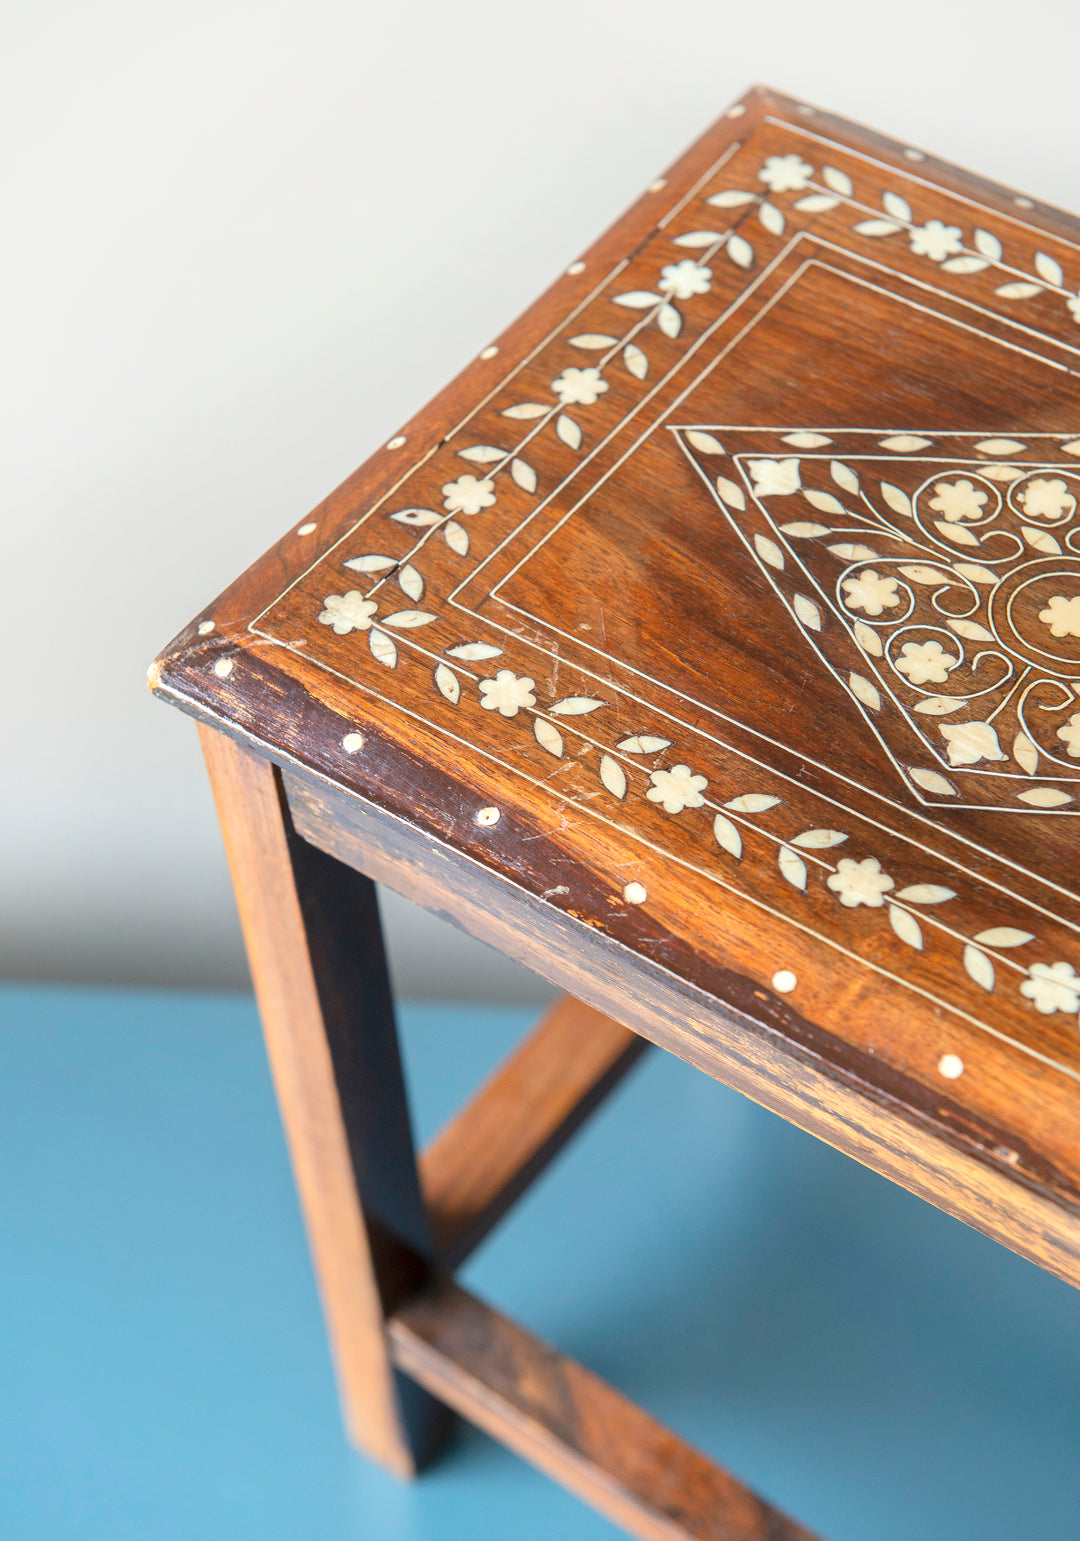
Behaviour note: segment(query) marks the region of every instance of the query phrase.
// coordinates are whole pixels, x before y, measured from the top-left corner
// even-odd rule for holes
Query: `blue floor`
[[[0,1538],[19,1541],[585,1541],[617,1535],[614,1528],[473,1430],[417,1485],[400,1486],[344,1447],[318,1309],[252,1004],[233,997],[5,987],[0,1004]],[[1080,1295],[669,1057],[650,1055],[466,1271],[469,1285],[589,1365],[832,1541],[1064,1541],[1080,1535]],[[419,1130],[428,1134],[527,1024],[522,1011],[422,1005],[401,1013]]]

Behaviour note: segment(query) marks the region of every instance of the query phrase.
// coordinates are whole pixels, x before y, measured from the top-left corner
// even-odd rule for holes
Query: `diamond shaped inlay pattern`
[[[1020,438],[910,432],[741,429],[711,426],[676,429],[681,444],[801,632],[855,702],[914,795],[926,803],[1069,812],[1080,809],[1080,440],[1039,435]]]

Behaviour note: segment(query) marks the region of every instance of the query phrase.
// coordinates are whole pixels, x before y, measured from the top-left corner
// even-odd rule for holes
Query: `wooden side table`
[[[415,1471],[454,1408],[642,1537],[788,1541],[808,1535],[606,1385],[455,1284],[451,1274],[651,1040],[1064,1278],[1080,1283],[1080,225],[1073,219],[773,92],[756,90],[735,106],[457,380],[181,633],[150,669],[153,689],[200,720],[352,1438],[398,1474]],[[414,1154],[372,883],[380,880],[527,964],[569,993],[419,1160]]]

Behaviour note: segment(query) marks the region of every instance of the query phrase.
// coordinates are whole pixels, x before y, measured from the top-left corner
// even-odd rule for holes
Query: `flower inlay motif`
[[[973,520],[981,518],[988,499],[987,493],[976,489],[970,480],[963,478],[955,482],[940,482],[935,484],[935,497],[929,500],[929,507],[942,513],[947,522],[952,523],[963,520]]]
[[[799,192],[806,188],[813,173],[813,167],[802,160],[798,154],[788,154],[783,156],[771,156],[766,159],[759,173],[759,179],[775,194],[787,192]]]
[[[929,257],[933,262],[942,262],[947,258],[958,254],[963,250],[962,233],[959,227],[945,225],[941,220],[933,219],[922,226],[913,228],[910,232],[910,244],[912,252],[917,255]]]
[[[1068,962],[1058,962],[1052,965],[1036,963],[1031,966],[1029,978],[1020,984],[1020,993],[1033,1002],[1038,1013],[1048,1015],[1057,1011],[1071,1013],[1080,1009],[1080,977]]]
[[[703,793],[708,784],[706,777],[693,773],[688,765],[680,764],[669,770],[652,771],[650,779],[652,783],[646,794],[648,799],[659,804],[670,814],[676,814],[687,808],[698,808],[704,804]]]
[[[1009,808],[1027,812],[1080,811],[1080,436],[977,434],[712,427],[679,428],[680,442],[799,628],[870,722],[907,786],[921,801]]]
[[[849,908],[863,905],[876,908],[884,903],[884,894],[895,887],[893,878],[883,871],[877,858],[869,857],[861,860],[843,858],[838,863],[836,871],[827,877],[827,886],[839,897],[840,903]]]
[[[493,481],[489,478],[479,479],[469,474],[465,474],[443,486],[444,506],[448,512],[474,515],[496,503]]]
[[[949,671],[959,663],[959,659],[951,654],[946,654],[940,642],[934,639],[921,643],[907,642],[902,645],[901,655],[896,661],[896,668],[907,677],[912,684],[920,685],[927,682],[942,683],[947,680]]]
[[[577,368],[568,366],[551,384],[563,406],[574,405],[593,405],[609,388],[608,384],[602,377],[598,367]]]
[[[1066,723],[1057,730],[1057,737],[1066,742],[1068,754],[1073,757],[1080,759],[1080,712],[1071,716]]]
[[[1053,596],[1049,599],[1047,607],[1039,612],[1039,620],[1048,626],[1054,638],[1062,638],[1067,636],[1080,638],[1080,592],[1068,598],[1060,595]]]
[[[1020,496],[1025,515],[1031,518],[1058,520],[1074,512],[1076,508],[1076,498],[1071,494],[1067,483],[1061,479],[1037,478],[1029,481]]]
[[[857,577],[843,580],[842,586],[847,606],[852,609],[860,609],[870,616],[880,616],[887,607],[894,607],[900,604],[896,579],[890,576],[881,576],[873,569],[866,569]]]
[[[711,269],[687,259],[663,267],[658,285],[662,291],[674,298],[685,300],[710,292],[712,274]]]
[[[516,676],[510,669],[500,669],[494,678],[482,679],[479,683],[482,705],[485,709],[498,711],[503,717],[514,717],[521,708],[528,708],[536,705],[535,682],[532,678]]]
[[[359,591],[351,590],[343,595],[331,594],[323,600],[324,607],[317,618],[321,623],[331,627],[337,635],[347,635],[354,630],[365,631],[372,625],[371,618],[379,608],[377,602],[369,600]]]
[[[944,724],[941,729],[945,741],[950,764],[956,766],[976,764],[984,760],[1002,761],[1008,758],[1002,751],[994,727],[988,722],[979,721],[960,724]]]

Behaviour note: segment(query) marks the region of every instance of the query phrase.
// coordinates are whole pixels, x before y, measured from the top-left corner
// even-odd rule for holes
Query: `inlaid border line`
[[[706,715],[739,728],[776,747],[789,752],[788,747],[759,729],[753,728],[730,715],[705,705],[673,686],[664,684],[592,643],[509,601],[499,590],[574,514],[578,512],[607,478],[615,473],[626,459],[631,456],[650,434],[666,424],[665,420],[704,379],[707,375],[766,314],[782,296],[785,290],[799,280],[810,267],[817,267],[870,289],[909,307],[973,333],[986,341],[1020,353],[1061,372],[1071,373],[1063,365],[988,333],[984,333],[967,323],[924,305],[915,300],[873,283],[869,279],[831,266],[815,257],[808,257],[769,301],[728,345],[708,368],[702,372],[655,422],[647,432],[639,438],[594,486],[586,492],[570,510],[522,557],[521,561],[490,590],[487,597],[493,597],[507,610],[519,615],[552,634],[563,637],[583,650],[594,654],[616,667],[647,681],[675,697],[685,701]],[[864,793],[874,797],[902,813],[921,818],[940,830],[942,825],[917,810],[931,806],[917,800],[914,807],[906,806],[810,757],[802,754],[804,761]],[[522,638],[518,632],[496,620],[492,614],[480,616],[458,600],[457,596],[470,580],[466,579],[447,596],[447,602],[471,617],[505,633],[549,656],[554,657],[542,644]],[[1078,896],[1070,890],[1036,874],[992,850],[953,830],[947,830],[951,836],[972,848],[998,860],[1029,877],[1035,877],[1049,887],[1074,901]],[[664,715],[668,715],[665,711],[631,692],[624,686],[614,684],[608,675],[599,674],[583,663],[575,666],[586,677],[598,680],[627,697]],[[907,282],[907,275],[883,267],[878,263],[830,243],[821,242],[832,250],[853,257],[856,261],[894,275]],[[694,728],[705,740],[736,754],[744,753],[700,728]],[[800,231],[789,244],[789,248],[805,236],[813,240],[820,240],[810,232]],[[743,425],[714,425],[720,432],[741,429]],[[1038,813],[1039,810],[1011,809],[998,811]],[[935,291],[918,280],[912,280],[920,287],[939,293],[944,291]],[[940,436],[943,430],[935,429],[926,431]],[[760,431],[773,432],[772,427],[763,427]],[[681,723],[681,719],[671,716],[670,720]],[[518,526],[518,530],[523,528],[527,520]],[[946,299],[951,300],[953,296],[945,294]],[[839,432],[859,430],[835,430]]]
[[[1080,245],[1066,237],[1032,224],[1021,216],[981,202],[967,194],[952,189],[944,190],[940,181],[934,181],[904,167],[877,158],[863,151],[816,133],[795,120],[782,119],[766,113],[761,122],[785,129],[830,150],[836,151],[890,174],[898,174],[910,182],[939,194],[943,191],[953,198],[969,207],[1010,222],[1032,235],[1049,236],[1071,250],[1080,253]],[[950,162],[941,161],[946,171],[964,170]],[[1001,188],[1002,196],[1012,199],[1021,196],[1005,188]],[[1066,211],[1047,204],[1056,213],[1064,215]]]
[[[807,237],[818,242],[824,246],[832,246],[832,243],[823,242],[821,237],[808,230],[799,230],[787,244],[767,266],[753,283],[742,290],[739,297],[717,321],[714,326],[721,324],[727,315],[738,309],[749,297],[766,275],[766,273],[783,261],[793,248],[795,243],[800,240]],[[256,621],[262,618],[271,607],[276,603],[309,572],[322,561],[326,559],[337,546],[343,541],[350,538],[355,531],[371,516],[386,498],[392,494],[388,493],[375,505],[375,507],[359,520],[330,548],[319,556],[304,573],[299,574],[292,584],[285,590],[260,613],[260,616],[256,617]],[[840,780],[881,801],[900,812],[906,816],[918,819],[922,822],[930,824],[936,829],[940,831],[940,825],[935,824],[934,821],[923,815],[919,812],[918,807],[907,807],[899,804],[879,793],[875,792],[871,788],[862,787],[860,783],[854,781],[849,778],[841,776]],[[951,831],[946,831],[952,836],[973,849],[983,851],[992,858],[1014,868],[1014,870],[1022,873],[1029,878],[1035,878],[1056,891],[1069,898],[1076,898],[1068,890],[1063,888],[1056,884],[1050,883],[1047,880],[1039,878],[1037,874],[1032,873],[1016,864],[1007,860],[994,851],[985,850],[985,848],[979,846],[965,837],[956,835]],[[775,768],[763,765],[763,763],[755,760],[753,756],[749,756],[743,751],[736,749],[732,746],[723,744],[723,742],[704,732],[699,728],[692,727],[690,724],[681,724],[688,730],[699,736],[708,742],[712,742],[722,749],[731,754],[736,755],[749,762],[757,764],[764,769],[768,770],[770,774],[782,776],[782,779],[789,781],[792,779],[775,770]],[[567,324],[568,320],[573,318],[583,306],[591,302],[607,283],[611,282],[613,278],[621,269],[621,265],[616,267],[605,281],[594,290],[592,294],[584,299],[579,306],[574,308],[562,322],[559,327],[554,328],[545,341],[539,344],[528,357],[531,358],[540,347],[544,346],[557,336],[561,328]],[[832,249],[840,251],[846,256],[861,264],[877,268],[882,271],[887,272],[895,279],[905,282],[911,282],[923,288],[929,288],[929,286],[922,284],[917,280],[911,279],[908,275],[901,273],[894,269],[883,268],[881,264],[873,262],[872,260],[864,257],[860,253],[851,252],[844,248],[832,247]],[[663,711],[663,709],[658,709],[651,703],[643,702],[640,697],[633,696],[630,692],[626,691],[621,687],[615,686],[609,678],[605,678],[604,682],[608,687],[616,690],[628,699],[634,700],[654,711],[660,710],[661,714],[669,717],[670,720],[678,722],[680,720]],[[868,819],[867,822],[872,824],[888,833],[892,838],[896,838],[913,845],[917,848],[926,849],[925,847],[920,847],[919,842],[913,840],[909,837],[901,834],[897,831]],[[537,647],[539,651],[545,652],[548,657],[555,656],[535,643],[525,643],[525,639],[520,638],[516,633],[510,632],[508,628],[503,627],[499,628],[505,631],[510,635],[514,636],[517,642],[530,646]],[[985,312],[985,314],[992,316],[994,320],[1007,326],[1017,325],[1007,317],[1003,317],[992,312]],[[865,282],[849,273],[834,269],[829,269],[827,264],[817,263],[817,265],[834,272],[841,271],[843,276],[851,279],[856,283]],[[942,291],[936,291],[932,290],[929,292],[934,292],[945,295],[948,300],[953,303],[958,303],[962,305],[970,303]],[[1048,917],[1054,920],[1067,925],[1071,925],[1071,922],[1063,921],[1061,917],[1055,915],[1051,912],[1043,910],[1041,912],[1048,915]],[[886,290],[884,292],[891,298],[899,299],[902,303],[913,304],[910,300],[905,299],[901,296],[893,294],[892,291]],[[833,806],[842,807],[843,805],[821,793],[814,793],[815,796],[822,797]],[[571,639],[581,646],[592,651],[599,652],[600,650],[592,648],[591,644],[582,642],[580,638],[575,638]],[[528,360],[526,359],[519,364],[516,369],[509,372],[504,378],[504,383],[513,378],[518,369]],[[450,601],[456,605],[454,606],[468,614],[472,614],[452,596]],[[608,656],[610,660],[618,666],[629,670],[630,666],[616,660],[609,655],[605,655],[601,654],[601,656]],[[988,340],[996,342],[1000,341],[1002,346],[1008,347],[1017,345],[1010,344],[1003,339],[999,339],[995,337],[989,337]],[[278,645],[282,645],[277,638],[275,638],[266,633],[257,632],[256,634],[264,636]],[[766,737],[759,734],[753,729],[747,729],[744,724],[736,724],[746,731],[751,733],[758,737]],[[681,363],[691,354],[689,349],[684,354],[680,364],[675,365],[673,371],[669,371],[669,375],[679,368]],[[580,666],[574,666],[579,668],[581,672],[590,677],[600,678],[600,676],[592,675],[589,670],[585,669]],[[1046,359],[1039,360],[1050,367],[1062,367],[1055,364],[1053,360]],[[953,865],[958,867],[958,870],[965,870],[952,858],[946,858]],[[612,430],[612,434],[619,431],[628,419],[624,418],[622,423],[616,428]],[[308,655],[304,655],[308,657],[308,661],[316,664],[321,667],[318,660],[313,658]],[[941,319],[950,320],[954,320],[954,324],[963,325],[963,323],[957,322],[953,318],[946,315]],[[499,623],[492,622],[489,616],[484,618],[487,624],[496,625]],[[551,630],[549,623],[545,622],[539,622],[545,629]],[[254,621],[249,625],[249,630],[254,631],[256,622]],[[577,466],[567,481],[582,467]],[[700,703],[691,703],[697,705],[703,712],[709,709],[701,708]],[[640,410],[642,403],[639,403],[637,408],[633,409],[634,412]],[[505,605],[508,603],[500,597],[500,603]],[[829,775],[837,775],[835,771],[830,770]],[[933,314],[937,316],[941,316],[940,312],[934,311]],[[942,859],[938,853],[931,853],[936,855],[938,860]],[[523,524],[517,527],[518,531],[523,528]],[[560,484],[559,491],[565,483]],[[814,262],[814,259],[809,259],[809,262]],[[684,699],[690,700],[692,698],[684,697]],[[1002,889],[1003,892],[1009,892],[1008,890]],[[765,742],[772,742],[766,738]],[[1021,901],[1027,903],[1031,903],[1031,901]],[[666,690],[670,687],[661,687]],[[429,454],[435,452],[432,449]],[[479,567],[473,571],[479,571]],[[341,676],[345,679],[349,676]],[[359,684],[359,680],[353,682]],[[735,719],[729,719],[734,723]],[[865,814],[859,816],[865,818]],[[417,464],[423,463],[420,460]],[[724,720],[721,713],[721,720]],[[485,401],[490,399],[490,395]],[[647,242],[648,237],[644,238]],[[803,264],[804,267],[809,264]],[[799,275],[793,275],[794,278]],[[607,438],[610,439],[610,433]],[[569,635],[564,632],[563,635]],[[497,391],[500,387],[495,388]],[[528,523],[527,519],[524,523]],[[406,475],[411,474],[407,472]]]
[[[496,598],[508,607],[546,626],[551,624],[503,599],[499,591],[585,504],[640,448],[661,427],[668,426],[666,421],[746,337],[770,312],[795,284],[803,278],[809,269],[816,268],[861,286],[938,320],[942,320],[983,340],[1013,351],[1055,370],[1071,375],[1073,371],[1063,364],[1010,341],[989,334],[970,323],[947,315],[910,297],[898,294],[862,276],[850,273],[814,256],[807,256],[798,268],[725,346],[712,362],[689,384],[663,413],[628,448],[604,474],[545,534],[529,552],[488,591],[488,597]],[[508,536],[470,575],[446,596],[451,603],[466,585],[513,536]],[[803,239],[814,241],[819,240],[812,232],[799,231],[769,267],[773,266]],[[869,259],[864,259],[831,242],[820,241],[830,250],[862,260],[886,272],[897,272]],[[919,284],[930,292],[939,294],[947,300],[951,298],[947,291],[939,290],[930,285]],[[527,520],[519,525],[515,534],[526,526]],[[612,655],[603,655],[618,663]],[[670,375],[657,385],[668,382]],[[902,280],[907,275],[896,273]],[[940,435],[942,430],[938,429],[933,432]],[[763,271],[761,278],[768,272],[768,268]],[[651,398],[645,397],[642,406]],[[984,311],[989,317],[995,313]],[[702,334],[703,341],[709,334]],[[687,359],[692,355],[688,350]]]
[[[1064,917],[1046,909],[1037,902],[1022,896],[980,874],[972,873],[954,858],[946,856],[895,830],[828,798],[824,799],[846,815],[882,832],[888,837],[926,854],[939,864],[944,864],[983,886],[996,889],[1019,907],[1033,911],[1063,928],[1080,934],[1080,926]],[[557,719],[542,709],[523,707],[528,716],[548,722],[562,734],[569,733],[581,741],[622,764],[631,767],[648,780],[648,773],[638,761],[619,750],[617,746],[593,737],[564,718]],[[442,664],[456,674],[477,683],[482,676],[456,659],[449,661],[444,655],[436,653],[406,635],[399,635],[396,642],[436,665]],[[703,804],[780,846],[790,845],[790,840],[748,820],[744,817],[734,815],[728,805],[705,798]],[[935,919],[932,914],[920,910],[916,913],[927,922],[966,944],[973,944],[973,939]],[[561,770],[570,768],[576,762],[560,759],[547,777],[536,780],[520,772],[536,786],[546,786]],[[983,951],[991,953],[1003,963],[1025,975],[1029,970],[1015,962],[1011,957],[998,953],[991,945],[979,943]],[[809,790],[795,779],[775,770],[764,762],[753,761],[759,768],[797,787],[804,793]],[[820,857],[810,856],[808,852],[800,851],[802,860],[809,859],[824,867],[836,870]],[[590,802],[575,803],[583,811],[592,811]],[[902,902],[891,899],[887,902],[902,909],[907,908]],[[751,758],[734,749],[741,758]],[[821,793],[811,792],[813,797],[823,797]],[[612,690],[620,691],[620,687],[611,685]],[[826,660],[826,665],[835,676],[834,672]],[[702,474],[695,462],[695,471]],[[692,732],[697,731],[684,724]],[[350,678],[342,673],[341,678]],[[848,455],[848,459],[859,458]],[[972,434],[976,439],[980,434]]]
[[[690,189],[657,223],[656,230],[666,230],[667,226],[723,167],[743,146],[744,141],[738,139],[724,151],[721,155]]]
[[[926,989],[866,958],[787,913],[777,909],[720,876],[658,845],[637,831],[597,811],[595,807],[558,788],[547,779],[534,777],[474,741],[465,739],[369,686],[355,681],[329,665],[320,664],[327,672],[356,686],[369,696],[409,717],[539,789],[545,789],[561,801],[632,840],[669,864],[674,864],[731,893],[785,925],[789,925],[894,983],[917,994],[1006,1045],[1080,1083],[1080,1071],[1062,1063],[974,1016],[955,1003],[939,997]],[[324,777],[330,785],[340,790],[340,783]],[[605,940],[619,942],[604,929]],[[565,913],[556,906],[550,906],[559,914]],[[676,980],[683,977],[667,970]],[[618,943],[624,950],[631,951],[624,943]],[[550,903],[533,895],[539,902]]]
[[[519,360],[459,422],[404,470],[396,482],[390,487],[328,547],[323,550],[253,617],[246,629],[254,634],[265,635],[257,631],[258,623],[300,583],[359,529],[372,518],[409,478],[437,453],[458,433],[545,348],[549,346],[571,322],[601,294],[629,264],[631,257],[621,258],[581,301],[570,309],[533,349]]]

